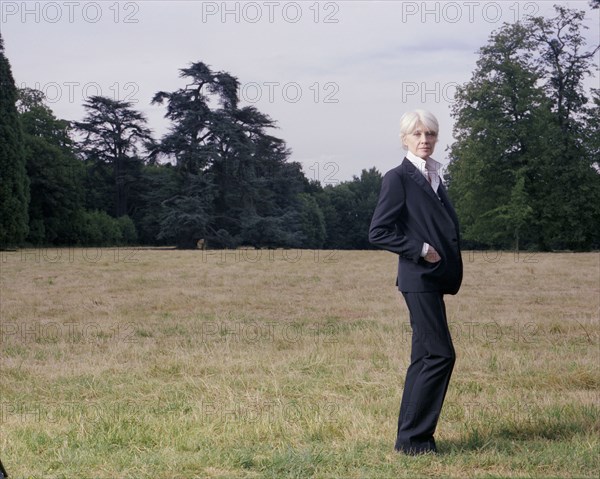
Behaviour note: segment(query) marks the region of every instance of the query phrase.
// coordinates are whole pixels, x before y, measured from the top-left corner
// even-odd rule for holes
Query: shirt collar
[[[442,164],[435,160],[431,157],[429,157],[425,160],[415,155],[411,152],[407,150],[406,158],[410,160],[418,170],[425,174],[425,166],[426,164],[432,169],[439,172],[440,167],[441,169]]]

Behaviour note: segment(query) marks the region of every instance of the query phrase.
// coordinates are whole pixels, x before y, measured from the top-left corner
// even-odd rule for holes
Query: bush
[[[128,216],[121,216],[116,220],[118,224],[121,234],[121,244],[133,244],[137,242],[138,238],[137,231],[134,223],[132,219]]]
[[[121,243],[123,236],[120,222],[103,211],[82,211],[80,219],[79,229],[79,243],[86,246],[112,246]]]

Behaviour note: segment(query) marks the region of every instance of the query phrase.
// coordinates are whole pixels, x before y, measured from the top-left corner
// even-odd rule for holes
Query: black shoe
[[[432,437],[431,440],[423,442],[415,442],[403,443],[397,441],[395,445],[395,451],[403,453],[409,455],[417,455],[429,453],[437,453],[435,442]]]

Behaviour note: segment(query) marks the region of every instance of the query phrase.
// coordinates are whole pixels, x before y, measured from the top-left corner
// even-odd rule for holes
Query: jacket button
[[[452,242],[457,242],[457,239],[456,238],[452,238]]]

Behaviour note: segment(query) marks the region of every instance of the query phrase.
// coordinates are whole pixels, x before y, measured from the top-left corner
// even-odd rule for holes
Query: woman
[[[455,353],[448,327],[443,294],[457,294],[462,280],[462,267],[458,219],[440,179],[440,163],[431,158],[439,133],[438,121],[433,114],[423,109],[403,114],[400,123],[400,136],[403,146],[408,150],[401,164],[384,174],[378,203],[373,215],[369,233],[370,243],[399,255],[397,285],[408,307],[412,332],[411,362],[407,372],[399,417],[395,450],[409,454],[418,454],[437,451],[434,434],[455,361]]]

